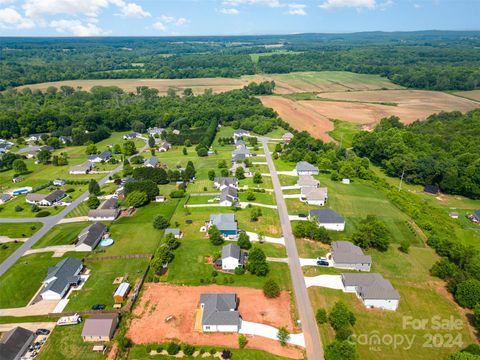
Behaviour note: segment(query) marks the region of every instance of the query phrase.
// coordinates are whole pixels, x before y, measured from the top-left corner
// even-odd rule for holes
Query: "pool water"
[[[104,239],[100,241],[99,245],[103,247],[107,247],[113,244],[114,242],[114,240],[110,238],[106,239]]]

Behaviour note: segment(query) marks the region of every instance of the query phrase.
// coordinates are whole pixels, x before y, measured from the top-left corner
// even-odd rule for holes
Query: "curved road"
[[[26,241],[4,261],[0,265],[0,276],[2,276],[15,262],[54,226],[61,220],[65,218],[68,214],[89,196],[88,189],[57,215],[44,218],[0,218],[0,223],[11,223],[34,222],[39,222],[43,223],[42,228]],[[110,176],[121,171],[123,168],[123,162],[122,164],[110,172],[98,182],[101,187],[103,185],[108,181]],[[139,152],[141,154],[149,145],[145,145]]]
[[[292,233],[292,229],[278,176],[268,146],[268,138],[262,137],[258,137],[262,143],[271,176],[280,218],[286,248],[293,286],[295,294],[296,304],[301,322],[306,344],[307,358],[310,360],[324,360],[324,352],[321,340],[305,283],[304,276],[302,271],[294,237]]]

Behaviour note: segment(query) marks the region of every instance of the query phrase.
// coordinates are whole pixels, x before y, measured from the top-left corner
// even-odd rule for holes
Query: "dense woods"
[[[427,120],[422,122],[418,121],[406,127],[395,117],[382,120],[373,132],[361,132],[354,137],[353,148],[358,155],[368,157],[371,161],[381,166],[390,176],[400,176],[403,172],[405,181],[415,184],[425,184],[438,185],[443,192],[451,194],[460,194],[476,199],[480,198],[480,160],[479,156],[480,148],[480,110],[475,110],[466,114],[458,112],[444,113],[430,116]]]
[[[13,86],[43,82],[74,79],[139,78],[156,78],[235,77],[257,73],[283,73],[295,71],[339,70],[386,76],[395,83],[409,87],[439,90],[466,90],[480,87],[480,37],[478,32],[440,32],[337,34],[307,34],[279,36],[197,37],[167,38],[35,39],[29,38],[17,39],[3,38],[0,43],[0,90]],[[255,53],[273,53],[277,49],[265,45],[280,45],[282,49],[291,52],[261,56],[257,65],[249,55]]]

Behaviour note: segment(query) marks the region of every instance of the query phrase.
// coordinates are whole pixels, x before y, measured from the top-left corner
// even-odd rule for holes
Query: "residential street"
[[[304,335],[308,360],[324,359],[324,352],[316,322],[309,298],[297,250],[285,201],[283,195],[280,182],[268,147],[268,138],[262,137],[258,138],[262,142],[273,184],[277,205],[288,257],[293,287],[295,294],[296,304],[301,322]]]
[[[75,208],[82,202],[88,198],[89,194],[88,190],[76,199],[68,206],[58,214],[54,216],[43,218],[0,218],[0,223],[10,223],[33,222],[43,222],[43,227],[33,235],[26,241],[2,263],[0,265],[0,276],[2,276],[15,262],[54,226],[60,222],[63,219]],[[122,164],[110,172],[97,183],[101,186],[105,184],[113,174],[120,172],[123,168],[123,164]],[[149,145],[145,145],[139,152],[141,154]]]

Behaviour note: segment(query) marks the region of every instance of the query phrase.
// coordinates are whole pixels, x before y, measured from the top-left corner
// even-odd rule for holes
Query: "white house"
[[[372,262],[371,256],[365,255],[364,254],[361,248],[348,241],[335,241],[331,243],[332,249],[330,256],[334,267],[342,269],[347,269],[361,271],[370,271],[371,266]]]
[[[377,273],[345,273],[340,275],[344,288],[344,292],[351,292],[356,293],[357,296],[367,308],[375,308],[395,311],[398,308],[400,297],[398,292],[388,280],[384,279],[382,275]]]
[[[157,157],[156,156],[152,156],[144,161],[144,166],[147,167],[151,167],[153,168],[158,166],[159,165],[159,161]]]
[[[41,206],[51,206],[63,199],[66,195],[66,193],[62,190],[56,190],[48,194],[41,194],[33,193],[27,194],[26,198],[26,202],[30,204],[33,204]]]
[[[171,149],[171,144],[169,142],[165,141],[163,141],[159,146],[159,151],[162,152],[166,152]]]
[[[91,163],[92,162],[96,163],[108,161],[112,155],[113,154],[109,151],[104,151],[103,153],[90,155],[89,154],[88,159]]]
[[[81,279],[79,275],[83,268],[83,264],[78,260],[74,258],[68,257],[61,261],[55,266],[48,269],[47,275],[43,281],[43,288],[40,294],[43,300],[59,300],[63,298],[71,286],[76,286],[80,283]]]
[[[204,293],[200,295],[200,308],[202,312],[202,332],[238,332],[241,326],[241,318],[237,309],[238,305],[237,295],[234,293]]]
[[[232,187],[226,187],[221,191],[219,203],[222,206],[231,206],[237,203],[238,201],[238,192],[236,188]]]
[[[223,190],[224,188],[229,187],[237,188],[238,186],[238,181],[236,177],[216,177],[214,180],[213,187],[217,189]]]
[[[132,132],[132,133],[127,134],[123,136],[124,141],[125,140],[129,140],[137,138],[140,134],[136,132]]]
[[[249,136],[250,134],[250,132],[246,130],[242,129],[237,129],[239,130],[235,130],[233,134],[234,140],[235,140],[244,136]]]
[[[339,214],[334,211],[330,209],[316,209],[309,211],[309,219],[316,221],[319,227],[323,227],[328,230],[339,231],[344,231],[345,227],[345,220]]]
[[[178,228],[166,228],[164,234],[165,236],[169,234],[173,234],[176,239],[181,239],[183,236],[183,232]]]
[[[301,193],[300,200],[310,205],[324,206],[326,204],[328,197],[328,192],[327,188],[306,187],[302,187],[301,189]]]
[[[295,171],[298,176],[303,175],[318,175],[319,173],[319,169],[313,165],[305,161],[299,161],[296,166]]]
[[[88,226],[84,229],[82,231],[79,235],[75,247],[75,251],[93,251],[98,244],[106,233],[108,228],[103,224],[98,222]]]
[[[229,244],[222,247],[221,259],[218,260],[215,265],[225,271],[234,271],[236,268],[244,266],[246,261],[246,253],[242,251],[240,247],[236,244]]]
[[[289,132],[285,133],[282,137],[282,139],[285,144],[289,144],[289,143],[294,136],[292,133]]]
[[[86,161],[85,163],[71,167],[69,171],[69,174],[76,175],[83,174],[87,174],[92,170],[94,166],[92,162],[90,161]]]
[[[99,206],[99,208],[89,211],[88,216],[88,221],[112,221],[116,219],[119,215],[118,202],[118,198],[114,197],[108,199]]]

